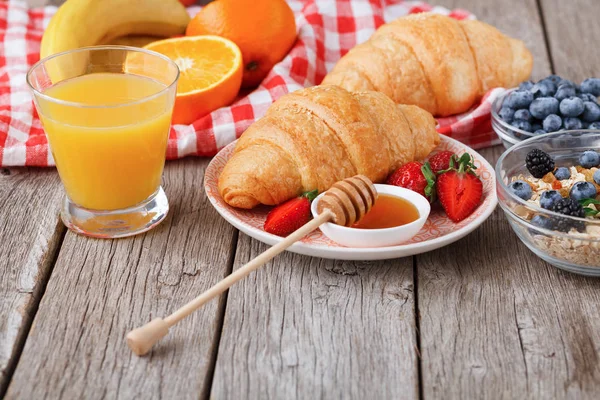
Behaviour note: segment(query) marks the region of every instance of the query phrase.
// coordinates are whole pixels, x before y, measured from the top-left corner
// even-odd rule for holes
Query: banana
[[[60,52],[83,47],[109,43],[120,37],[130,35],[148,35],[162,37],[167,37],[184,33],[190,18],[184,6],[177,0],[67,0],[58,10],[51,20],[42,38],[40,53],[42,58]]]

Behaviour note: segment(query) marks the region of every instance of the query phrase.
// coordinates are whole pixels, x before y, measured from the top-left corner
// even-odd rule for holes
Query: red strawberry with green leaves
[[[450,168],[450,161],[453,156],[456,157],[455,153],[448,151],[442,151],[438,153],[429,158],[429,163],[432,171],[436,174],[441,171]]]
[[[459,222],[470,216],[480,204],[483,192],[483,185],[481,181],[474,171],[476,167],[473,163],[473,158],[468,153],[464,153],[457,161],[454,156],[450,161],[449,168],[440,172],[437,178],[437,193],[443,208],[450,219],[455,222]]]
[[[290,234],[308,222],[311,218],[310,204],[316,197],[319,191],[315,190],[303,194],[302,196],[289,200],[277,206],[270,211],[264,224],[264,230],[269,233],[284,237]]]
[[[428,199],[432,204],[435,200],[435,175],[432,171],[428,163],[422,164],[416,161],[413,161],[406,164],[399,168],[388,177],[387,184],[406,188],[415,191]]]

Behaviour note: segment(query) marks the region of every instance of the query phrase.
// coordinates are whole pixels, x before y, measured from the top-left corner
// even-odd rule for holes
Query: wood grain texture
[[[498,209],[482,228],[456,244],[417,258],[418,281],[417,288],[420,319],[423,398],[463,399],[468,398],[556,398],[596,398],[599,390],[598,359],[599,308],[600,294],[597,280],[561,272],[535,257],[516,237]]]
[[[124,337],[127,331],[149,321],[154,317],[168,314],[225,276],[231,265],[230,257],[235,237],[233,228],[217,215],[202,190],[204,169],[209,160],[194,158],[167,163],[164,188],[170,198],[171,210],[167,219],[158,227],[146,234],[132,238],[110,241],[83,238],[68,232],[7,394],[8,398],[195,398],[208,390],[216,343],[221,323],[223,302],[213,301],[171,330],[171,334],[146,357],[138,358],[127,348]]]
[[[354,262],[325,260],[288,253],[284,253],[230,289],[212,390],[212,398],[285,399],[368,399],[384,398],[407,399],[418,398],[418,381],[412,276],[412,258],[406,258],[383,262]],[[240,234],[234,267],[239,267],[266,249],[266,245]]]
[[[7,383],[8,376],[24,339],[34,311],[37,306],[43,287],[44,280],[48,275],[65,228],[59,221],[59,208],[63,193],[56,171],[48,169],[10,168],[0,168],[0,395]]]
[[[599,313],[600,281],[561,272],[535,257],[518,239],[507,223],[501,211],[497,210],[489,220],[475,233],[455,244],[417,258],[417,296],[420,319],[423,397],[456,399],[469,398],[597,398],[600,387],[598,357],[600,326]],[[513,1],[489,3],[462,1],[441,1],[451,6],[460,6],[473,11],[482,19],[495,25],[516,37],[525,39],[536,58],[535,79],[550,74],[550,65],[544,51],[539,18],[535,13],[535,1]],[[557,30],[555,37],[575,38],[562,31],[578,24],[566,24],[586,16],[592,21],[593,10],[586,11],[581,5],[554,1],[550,7],[556,15],[553,21],[545,12],[547,26]],[[568,58],[564,62],[594,66],[585,49],[580,49],[578,58]],[[567,41],[560,48],[571,47],[570,54],[575,57],[575,42]],[[580,33],[593,41],[594,32]],[[487,156],[495,161],[499,153],[490,154],[488,149]],[[567,9],[574,11],[571,17],[564,14]],[[560,63],[553,59],[558,71]]]
[[[595,0],[572,0],[567,3],[560,0],[540,0],[541,8],[545,23],[550,52],[553,60],[554,72],[578,83],[582,80],[589,77],[600,77],[600,55],[597,50],[597,40],[600,28],[596,22],[600,17],[600,4]]]

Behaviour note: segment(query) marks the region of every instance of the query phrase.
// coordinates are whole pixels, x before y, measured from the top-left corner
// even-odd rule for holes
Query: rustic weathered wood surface
[[[286,253],[236,286],[230,288],[216,367],[212,393],[214,398],[398,398],[402,396],[413,398],[418,396],[417,350],[413,295],[413,267],[411,257],[381,262],[345,262],[319,259]],[[234,267],[239,267],[266,249],[265,245],[242,235],[238,243]]]
[[[165,171],[165,190],[172,201],[170,215],[158,228],[145,235],[113,241],[86,239],[71,233],[67,233],[11,384],[8,396],[18,398],[79,398],[96,395],[109,398],[153,395],[166,398],[181,398],[208,392],[211,382],[210,378],[223,315],[224,300],[211,302],[198,312],[172,329],[171,335],[156,348],[150,357],[138,358],[127,348],[124,337],[128,330],[173,310],[224,277],[231,270],[233,245],[237,236],[233,228],[218,216],[201,190],[206,159],[188,159],[169,163]]]
[[[65,230],[64,226],[59,221],[58,212],[63,194],[56,171],[45,169],[0,168],[0,394],[4,390],[22,346],[54,262],[54,258]]]
[[[216,214],[200,189],[206,160],[190,159],[168,163],[164,185],[173,207],[170,216],[158,229],[137,238],[115,241],[88,240],[66,232],[56,217],[62,190],[54,170],[0,169],[0,395],[8,388],[7,398],[358,398],[455,399],[482,398],[600,398],[600,281],[561,272],[539,260],[517,240],[499,209],[480,229],[457,243],[421,256],[381,262],[351,262],[324,260],[285,253],[172,330],[171,335],[146,358],[133,357],[122,339],[128,329],[171,311],[265,249],[265,245],[237,233]],[[464,8],[527,43],[535,58],[534,79],[554,71],[576,81],[599,73],[600,54],[595,52],[600,12],[595,0],[509,0],[492,2],[473,0],[437,0],[439,5]],[[481,152],[494,162],[503,149],[498,147]]]

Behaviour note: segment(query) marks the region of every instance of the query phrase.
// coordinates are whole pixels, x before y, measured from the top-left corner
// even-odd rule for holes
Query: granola
[[[563,234],[551,235],[544,235],[532,230],[523,229],[523,234],[529,236],[534,245],[551,257],[571,263],[583,266],[600,267],[600,225],[592,223],[585,226],[585,231],[580,232],[573,228],[568,232],[568,236]],[[540,197],[546,190],[556,190],[564,197],[568,197],[571,189],[577,182],[590,182],[595,185],[600,194],[600,186],[594,182],[593,177],[598,168],[594,167],[587,169],[580,166],[573,166],[569,168],[571,173],[569,179],[557,180],[552,171],[539,179],[529,175],[512,176],[511,183],[521,179],[529,184],[533,193],[527,202],[541,208]],[[533,209],[520,205],[515,205],[514,210],[520,217],[529,221],[537,214]],[[593,210],[600,211],[600,205],[590,204],[585,207]],[[586,217],[591,220],[600,221],[600,213]],[[600,195],[596,198],[600,199]]]

